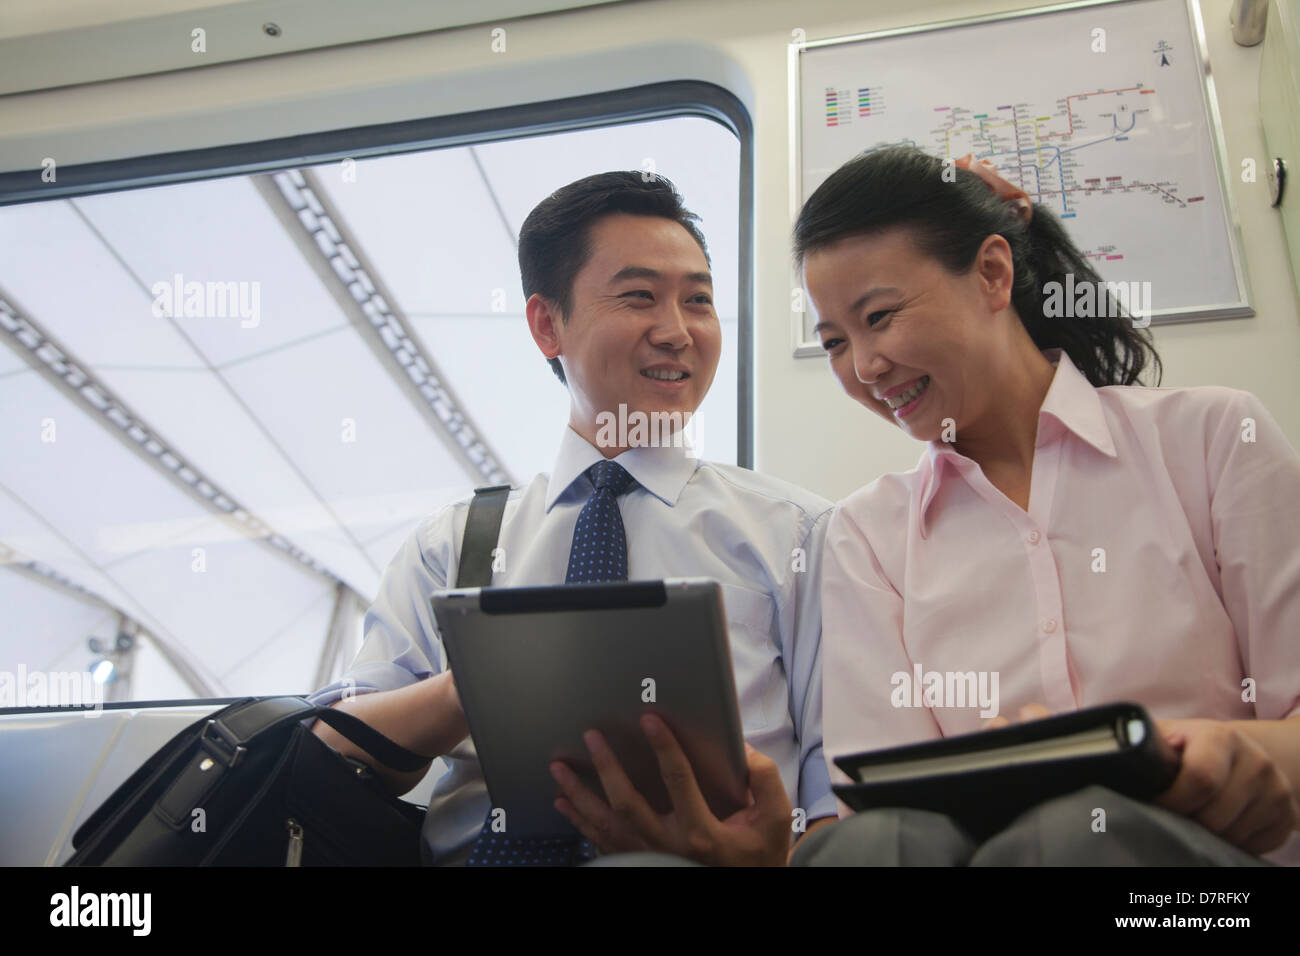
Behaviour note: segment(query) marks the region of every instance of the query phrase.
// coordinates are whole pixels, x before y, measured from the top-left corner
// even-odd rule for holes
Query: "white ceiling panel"
[[[0,567],[0,607],[5,608],[5,625],[0,630],[0,670],[16,675],[19,663],[29,671],[86,670],[91,658],[86,639],[96,630],[116,632],[116,616],[102,606],[41,582],[21,571]]]
[[[131,687],[131,698],[137,700],[182,700],[195,697],[194,691],[184,679],[179,676],[150,639],[141,639],[137,643],[132,664]]]
[[[121,443],[102,426],[41,377],[28,376],[0,379],[0,447],[5,450],[0,482],[97,564],[113,561],[174,534],[178,523],[197,521],[206,515],[204,509]],[[139,526],[129,543],[103,535],[104,527]],[[47,422],[52,423],[54,441],[41,440]]]
[[[369,499],[391,493],[411,493],[442,486],[456,486],[474,480],[451,456],[445,445],[358,339],[332,336],[312,340],[235,366],[226,375],[250,407],[257,408],[270,434],[307,476],[345,524],[374,521]]]
[[[152,297],[114,257],[68,201],[0,207],[0,259],[6,266],[0,282],[35,321],[64,343],[78,359],[92,365],[124,365],[150,367],[201,368],[202,360],[166,320],[152,316]],[[136,220],[132,228],[144,236],[149,230]],[[149,190],[124,194],[128,196],[146,195]],[[94,199],[75,202],[94,203]]]
[[[493,313],[496,302],[500,311],[522,312],[523,303],[514,244],[466,147],[364,160],[355,164],[356,182],[342,182],[340,165],[317,167],[320,183],[405,313]]]
[[[202,573],[194,571],[195,558],[188,543],[156,549],[133,557],[114,566],[113,575],[132,593],[148,594],[151,611],[180,645],[209,671],[219,676],[259,647],[322,596],[333,592],[328,582],[272,550],[239,542],[204,546]]]
[[[508,140],[474,147],[516,237],[525,219],[535,206],[557,189],[587,175],[616,170],[650,170],[671,180],[683,197],[684,206],[701,217],[700,228],[709,247],[714,279],[716,308],[720,316],[736,316],[739,140],[729,131],[712,120],[686,117]]]
[[[244,358],[344,325],[346,320],[248,177],[238,177],[183,184],[88,197],[75,200],[151,294],[156,282],[176,285],[175,275],[182,276],[181,287],[191,282],[238,283],[244,312],[227,304],[224,315],[209,315],[206,295],[202,316],[176,317],[173,325],[191,339],[212,363],[218,365]],[[152,317],[153,294],[141,304],[146,316]]]
[[[233,665],[222,677],[232,695],[296,695],[309,693],[317,688],[313,684],[319,657],[328,629],[334,601],[332,593],[325,593],[304,611],[265,639],[255,651]]]
[[[273,529],[355,589],[368,604],[383,571],[420,521],[483,482],[463,466],[350,323],[249,178],[231,178],[0,209],[0,286],[205,476]],[[691,117],[361,161],[355,182],[343,182],[337,166],[317,167],[324,191],[471,418],[519,484],[550,468],[569,413],[569,399],[526,331],[514,240],[526,214],[552,191],[586,174],[614,169],[652,169],[674,180],[710,242],[724,345],[721,365],[698,421],[705,456],[734,462],[738,142],[726,129]],[[333,582],[267,546],[187,494],[10,350],[0,347],[0,542],[63,573],[174,646],[223,694],[309,692],[334,602]],[[0,625],[0,669],[38,646],[44,667],[81,670],[90,664],[86,636],[115,626],[113,615],[0,568],[0,605],[22,608]],[[172,283],[178,273],[182,282],[230,282],[256,296],[257,315],[240,315],[237,301],[221,315],[155,316],[153,283]],[[184,682],[146,639],[136,657],[135,699],[185,696]],[[194,548],[203,548],[204,572],[194,571]],[[57,440],[41,441],[50,420]]]
[[[362,593],[374,591],[378,581],[378,568],[371,566],[331,513],[297,469],[297,465],[257,423],[266,411],[256,404],[244,405],[235,392],[211,372],[193,373],[180,378],[174,373],[152,370],[108,370],[102,376],[153,428],[179,448],[200,472],[219,484],[235,501]],[[231,529],[215,515],[202,533],[212,539],[222,540],[231,537]],[[335,334],[356,346],[355,334],[348,328]],[[307,545],[306,536],[310,535],[314,544]]]
[[[569,415],[569,398],[567,388],[558,380],[533,340],[523,315],[508,316],[438,316],[411,320],[413,328],[437,361],[455,391],[518,481],[525,481],[539,471],[550,471]]]
[[[94,565],[58,532],[49,527],[48,518],[39,515],[20,503],[0,485],[0,541],[20,554],[22,558],[37,561],[55,570],[76,584],[92,592],[109,604],[162,634],[167,634],[149,612],[146,591],[144,603],[122,590],[107,572]]]
[[[8,348],[0,348],[0,378],[9,377],[23,374],[31,371],[31,367],[18,355]]]

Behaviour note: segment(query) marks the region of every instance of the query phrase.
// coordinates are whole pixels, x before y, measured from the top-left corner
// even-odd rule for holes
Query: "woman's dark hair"
[[[860,155],[840,167],[813,194],[802,208],[794,230],[794,255],[800,267],[809,255],[845,238],[876,233],[897,226],[910,228],[918,248],[956,276],[968,272],[983,241],[991,234],[1001,235],[1011,248],[1014,274],[1011,303],[1038,349],[1061,348],[1093,386],[1133,385],[1151,362],[1158,385],[1162,366],[1147,331],[1136,327],[1100,277],[1079,253],[1056,216],[1044,206],[1034,203],[1030,223],[1024,223],[1013,204],[996,197],[983,180],[967,170],[952,167],[914,147],[888,147]],[[1073,275],[1073,287],[1096,282],[1096,316],[1086,318],[1055,316],[1044,306],[1050,294],[1049,283],[1056,282],[1057,303],[1068,273]]]
[[[590,226],[601,217],[615,212],[667,218],[683,226],[701,247],[707,263],[709,258],[705,239],[695,223],[700,217],[685,208],[675,186],[666,178],[637,171],[616,171],[589,176],[561,188],[540,203],[527,217],[520,231],[518,256],[525,300],[537,293],[559,305],[562,321],[566,323],[572,307],[572,288],[575,277],[591,257]],[[552,358],[547,361],[562,383],[566,381],[559,359]]]

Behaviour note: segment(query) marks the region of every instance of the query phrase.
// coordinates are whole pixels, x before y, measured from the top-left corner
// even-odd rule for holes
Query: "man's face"
[[[628,413],[680,413],[684,420],[699,407],[711,385],[720,356],[721,329],[714,307],[710,271],[701,247],[679,223],[660,217],[615,213],[599,218],[589,229],[590,257],[574,279],[571,308],[567,323],[554,319],[554,338],[571,394],[571,426],[594,444],[602,411],[617,417],[622,403]]]

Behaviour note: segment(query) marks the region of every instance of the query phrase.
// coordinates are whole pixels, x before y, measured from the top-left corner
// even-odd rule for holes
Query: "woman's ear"
[[[1013,258],[1009,244],[1002,236],[993,233],[985,239],[976,255],[975,270],[979,283],[979,287],[986,297],[987,304],[991,313],[998,313],[1009,306],[1014,278]]]

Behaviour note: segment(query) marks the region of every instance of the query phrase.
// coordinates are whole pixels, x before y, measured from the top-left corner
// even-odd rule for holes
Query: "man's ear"
[[[563,322],[557,305],[535,292],[527,301],[525,309],[526,317],[531,334],[540,351],[548,359],[556,358],[562,353],[560,331]]]

